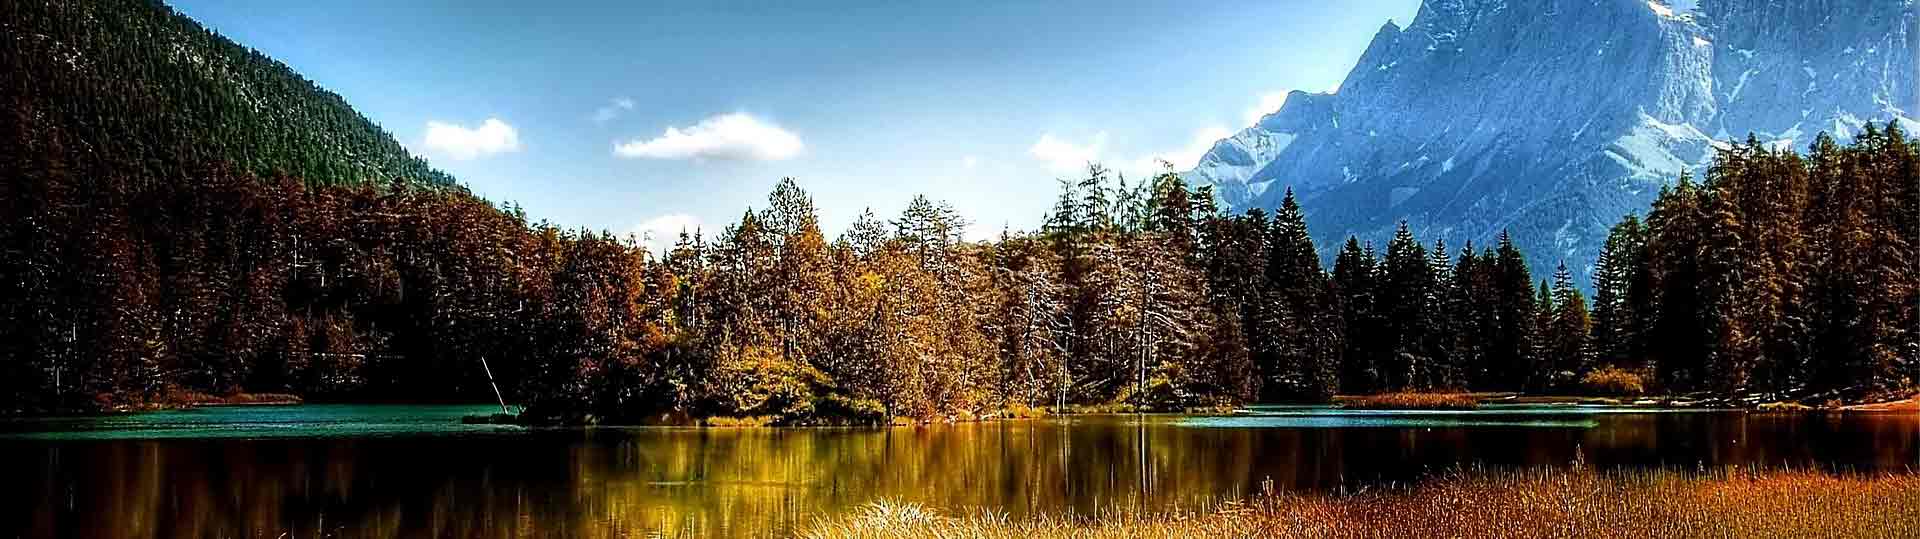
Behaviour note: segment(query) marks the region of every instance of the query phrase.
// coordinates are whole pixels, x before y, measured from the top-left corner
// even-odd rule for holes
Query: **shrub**
[[[1608,367],[1587,373],[1583,378],[1581,382],[1582,387],[1590,393],[1598,395],[1619,396],[1635,396],[1643,394],[1645,390],[1643,378],[1640,374],[1616,367]]]
[[[814,407],[817,419],[825,422],[864,425],[882,425],[888,423],[890,419],[886,405],[877,400],[873,399],[851,397],[835,393],[816,400]]]

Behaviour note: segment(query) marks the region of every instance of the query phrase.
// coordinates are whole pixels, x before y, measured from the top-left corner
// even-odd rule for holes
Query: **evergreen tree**
[[[1460,307],[1464,299],[1457,290],[1458,282],[1454,275],[1455,265],[1443,239],[1437,239],[1429,253],[1430,284],[1425,299],[1426,331],[1422,345],[1422,355],[1428,359],[1426,368],[1416,373],[1414,385],[1426,389],[1457,389],[1466,387],[1461,378],[1462,369],[1453,353],[1460,338],[1462,320],[1466,315]]]
[[[1457,387],[1477,387],[1487,379],[1490,333],[1496,329],[1495,309],[1491,299],[1491,253],[1484,257],[1477,254],[1470,240],[1463,248],[1451,273],[1453,280],[1445,310],[1451,329],[1454,333],[1449,354],[1455,375],[1450,384]]]
[[[1340,391],[1348,393],[1366,393],[1380,388],[1379,379],[1380,368],[1375,363],[1376,351],[1382,348],[1377,336],[1380,329],[1374,301],[1377,262],[1370,248],[1363,249],[1356,238],[1350,237],[1335,261],[1332,280],[1337,290],[1341,291],[1342,318],[1345,322],[1345,338],[1341,362],[1341,375]]]
[[[1563,390],[1570,389],[1572,384],[1593,368],[1589,345],[1592,325],[1585,299],[1582,293],[1573,282],[1571,273],[1562,262],[1555,272],[1552,293],[1554,310],[1550,336],[1550,361],[1554,366],[1552,387]]]
[[[1646,260],[1651,276],[1650,286],[1654,303],[1651,328],[1642,333],[1643,344],[1639,345],[1655,364],[1660,383],[1672,390],[1690,391],[1698,388],[1705,377],[1704,360],[1708,353],[1707,332],[1700,324],[1701,300],[1696,284],[1700,281],[1699,259],[1703,216],[1700,195],[1690,176],[1684,173],[1671,189],[1663,188],[1647,218],[1648,237]]]
[[[1390,389],[1413,389],[1417,372],[1428,369],[1425,344],[1429,334],[1429,308],[1433,285],[1430,261],[1426,250],[1412,235],[1406,223],[1402,221],[1389,245],[1376,296],[1384,322],[1379,337],[1387,342],[1384,355],[1376,357],[1375,362],[1381,366],[1382,382]]]
[[[1540,280],[1537,287],[1532,334],[1535,336],[1528,363],[1527,378],[1524,388],[1531,392],[1541,392],[1550,391],[1560,370],[1559,359],[1553,355],[1552,345],[1554,313],[1557,309],[1547,280]]]
[[[1269,396],[1275,399],[1321,401],[1331,398],[1338,389],[1338,367],[1322,347],[1330,340],[1328,328],[1317,324],[1332,309],[1324,303],[1326,278],[1300,208],[1289,189],[1269,229],[1262,317],[1259,333],[1271,335],[1256,354],[1267,366],[1267,379],[1275,385]]]
[[[1636,341],[1635,333],[1638,327],[1635,302],[1631,301],[1631,288],[1637,269],[1643,265],[1642,254],[1645,244],[1644,232],[1636,215],[1629,214],[1611,229],[1599,256],[1592,278],[1594,285],[1592,354],[1596,362],[1605,366],[1639,367],[1645,359],[1630,345]]]

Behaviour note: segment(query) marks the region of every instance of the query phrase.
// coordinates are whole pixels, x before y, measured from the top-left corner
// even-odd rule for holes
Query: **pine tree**
[[[1381,374],[1387,387],[1394,390],[1413,389],[1417,372],[1428,369],[1425,343],[1429,333],[1429,309],[1433,283],[1430,262],[1425,248],[1412,235],[1406,223],[1402,221],[1389,244],[1381,281],[1377,285],[1376,299],[1385,321],[1381,338],[1388,342],[1385,354],[1375,360],[1383,366]]]
[[[1604,366],[1621,366],[1636,369],[1644,360],[1631,345],[1637,338],[1635,334],[1637,329],[1635,304],[1631,299],[1631,287],[1637,270],[1643,265],[1642,254],[1645,245],[1644,232],[1636,215],[1629,214],[1611,229],[1599,256],[1592,278],[1594,284],[1592,353],[1595,361]]]
[[[1350,237],[1335,261],[1332,280],[1340,294],[1343,319],[1345,323],[1340,390],[1346,393],[1362,393],[1374,391],[1380,387],[1378,383],[1379,368],[1375,363],[1375,352],[1380,348],[1378,336],[1379,326],[1374,301],[1376,261],[1370,248],[1363,249],[1356,238]]]
[[[1075,184],[1064,179],[1059,179],[1060,194],[1055,204],[1049,212],[1043,226],[1043,230],[1050,234],[1059,235],[1068,235],[1080,231],[1081,221],[1081,203],[1077,196]]]
[[[1535,317],[1538,306],[1529,269],[1523,256],[1513,244],[1509,234],[1503,231],[1498,240],[1498,249],[1490,259],[1489,275],[1492,284],[1490,288],[1494,325],[1487,358],[1488,368],[1487,379],[1482,382],[1482,388],[1502,390],[1519,390],[1525,386],[1529,376],[1538,366],[1534,363],[1537,328]]]
[[[1436,239],[1429,255],[1430,286],[1425,298],[1426,330],[1422,346],[1424,357],[1428,358],[1427,367],[1416,374],[1414,385],[1426,389],[1461,389],[1466,387],[1460,377],[1462,371],[1453,353],[1460,336],[1461,319],[1467,316],[1460,307],[1461,296],[1456,288],[1459,284],[1453,274],[1455,266],[1444,239]]]
[[[1480,387],[1486,383],[1488,370],[1489,334],[1497,326],[1494,306],[1491,301],[1491,253],[1483,257],[1475,252],[1470,240],[1463,248],[1451,273],[1454,281],[1446,310],[1454,335],[1449,354],[1455,367],[1454,385],[1461,388]]]
[[[1110,231],[1116,222],[1111,211],[1113,198],[1109,193],[1108,183],[1110,171],[1098,163],[1089,163],[1086,177],[1079,181],[1078,190],[1083,199],[1076,206],[1080,213],[1076,220],[1082,230]]]
[[[1332,310],[1324,303],[1326,278],[1300,208],[1289,189],[1267,235],[1269,241],[1265,271],[1262,325],[1260,333],[1272,335],[1258,354],[1268,366],[1268,379],[1277,382],[1273,396],[1278,399],[1320,401],[1331,398],[1338,389],[1337,367],[1323,348],[1331,339],[1328,327],[1319,324],[1322,314]]]
[[[1688,391],[1697,389],[1705,378],[1704,360],[1708,353],[1707,332],[1700,324],[1701,298],[1696,283],[1700,282],[1699,256],[1704,216],[1701,209],[1701,197],[1689,174],[1683,173],[1673,188],[1663,188],[1647,218],[1648,237],[1646,256],[1653,305],[1650,328],[1642,332],[1637,348],[1646,352],[1655,365],[1660,383],[1671,390]]]
[[[1561,358],[1554,357],[1552,346],[1554,313],[1557,309],[1547,280],[1540,280],[1537,287],[1532,333],[1535,337],[1528,362],[1526,390],[1533,392],[1545,392],[1551,390],[1556,376],[1561,367],[1558,363]]]
[[[1592,325],[1584,296],[1573,282],[1572,274],[1562,262],[1555,272],[1552,293],[1554,309],[1551,336],[1551,362],[1557,366],[1551,386],[1562,390],[1570,389],[1572,384],[1593,368],[1589,345]]]

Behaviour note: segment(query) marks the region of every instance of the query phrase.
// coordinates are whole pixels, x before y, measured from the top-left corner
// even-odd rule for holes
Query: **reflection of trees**
[[[659,531],[680,536],[738,535],[806,526],[816,517],[885,497],[946,508],[985,507],[1014,514],[1199,505],[1255,492],[1266,478],[1282,489],[1320,488],[1412,479],[1455,466],[1565,465],[1577,445],[1596,466],[1846,463],[1873,469],[1904,469],[1920,455],[1920,417],[1655,414],[1598,417],[1594,429],[1486,428],[1221,429],[1181,427],[1157,418],[1103,417],[887,429],[671,429],[556,431],[496,439],[438,438],[323,440],[89,442],[43,446],[0,446],[0,455],[29,474],[6,483],[36,490],[28,505],[0,515],[27,524],[28,537],[308,536],[319,530],[342,536],[619,536]]]

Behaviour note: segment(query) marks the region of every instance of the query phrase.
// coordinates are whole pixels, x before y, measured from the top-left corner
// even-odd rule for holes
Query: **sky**
[[[972,222],[967,235],[976,240],[1037,227],[1057,193],[1057,178],[1075,178],[1092,159],[1138,179],[1160,158],[1188,167],[1215,141],[1247,126],[1293,90],[1334,90],[1378,29],[1390,19],[1405,26],[1418,9],[1419,0],[921,2],[616,2],[400,1],[261,2],[250,0],[175,0],[175,8],[226,36],[270,55],[343,98],[414,151],[491,201],[519,203],[532,219],[646,237],[656,248],[690,226],[714,234],[763,202],[778,179],[791,176],[814,197],[825,233],[835,236],[867,208],[884,220],[896,216],[917,193],[949,203]]]

